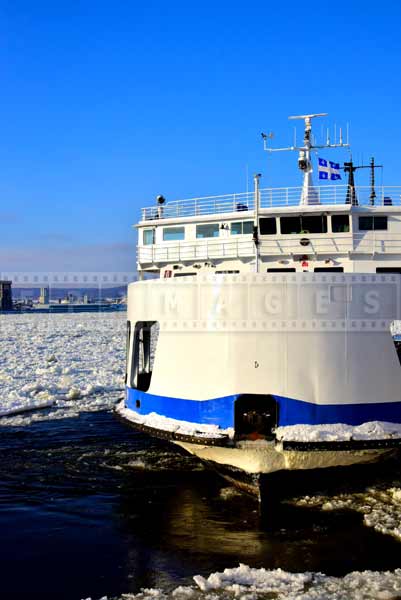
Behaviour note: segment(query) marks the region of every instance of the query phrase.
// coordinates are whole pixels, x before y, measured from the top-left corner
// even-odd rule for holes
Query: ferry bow
[[[311,133],[311,118],[321,115],[305,115],[304,146],[287,148],[299,152],[298,164],[305,178],[302,188],[260,189],[260,176],[256,174],[254,192],[170,202],[159,196],[157,206],[143,209],[138,228],[137,262],[141,280],[129,285],[128,298],[126,395],[118,410],[120,416],[134,427],[177,444],[215,466],[229,479],[242,482],[249,491],[256,491],[258,476],[282,470],[322,468],[374,461],[386,454],[401,441],[401,368],[392,328],[400,315],[401,234],[401,187],[381,188],[374,185],[374,163],[371,167],[371,186],[355,187],[353,161],[345,163],[348,185],[313,186],[311,154],[317,147]],[[345,146],[341,134],[339,143],[325,143],[325,148]]]

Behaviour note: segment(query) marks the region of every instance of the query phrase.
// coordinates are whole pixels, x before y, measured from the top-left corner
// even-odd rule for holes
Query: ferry
[[[318,469],[373,462],[391,453],[401,442],[401,365],[393,335],[394,322],[400,319],[401,232],[401,187],[376,186],[374,160],[370,164],[370,186],[355,185],[356,166],[350,158],[343,166],[318,157],[320,185],[314,185],[312,157],[330,149],[349,149],[348,139],[328,139],[318,146],[312,133],[312,120],[326,113],[289,117],[304,120],[303,143],[286,148],[271,148],[271,135],[262,134],[265,151],[296,151],[304,185],[298,187],[262,188],[260,174],[255,175],[253,191],[168,202],[160,195],[155,205],[143,209],[138,225],[137,265],[139,280],[128,286],[126,393],[116,412],[122,419],[135,428],[172,442],[214,467],[227,479],[259,497],[262,476],[281,471]]]

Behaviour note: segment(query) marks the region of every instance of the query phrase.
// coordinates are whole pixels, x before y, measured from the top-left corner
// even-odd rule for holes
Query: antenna
[[[303,115],[294,115],[289,117],[290,120],[304,120],[305,122],[303,145],[296,146],[296,135],[294,135],[294,146],[282,148],[273,148],[268,146],[267,140],[273,138],[272,134],[267,135],[262,133],[262,137],[264,141],[264,149],[269,152],[292,151],[299,151],[298,166],[304,175],[303,189],[301,199],[301,204],[315,204],[319,203],[318,193],[313,186],[312,179],[312,174],[311,151],[316,149],[327,148],[348,147],[348,123],[347,126],[347,144],[343,142],[342,128],[340,128],[340,135],[339,144],[337,141],[337,130],[335,124],[334,131],[334,143],[330,143],[330,132],[327,128],[326,145],[317,144],[315,138],[312,134],[312,119],[318,117],[325,117],[329,113],[315,113]]]
[[[306,120],[310,120],[311,118],[327,116],[329,114],[327,113],[318,113],[314,114],[303,115],[291,116],[287,117],[291,120],[297,120],[301,119]]]

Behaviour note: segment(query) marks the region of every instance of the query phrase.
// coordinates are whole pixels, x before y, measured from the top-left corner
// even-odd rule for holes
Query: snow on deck
[[[234,431],[232,428],[222,429],[217,425],[209,424],[201,424],[169,418],[163,416],[153,412],[145,415],[141,415],[134,411],[125,407],[122,401],[117,408],[118,413],[123,417],[132,422],[138,424],[155,429],[184,435],[208,438],[224,438],[225,436],[234,437]]]
[[[82,313],[78,314],[30,314],[0,315],[0,409],[1,425],[27,424],[32,420],[46,418],[41,414],[35,413],[3,418],[7,415],[52,406],[51,418],[72,416],[84,411],[91,411],[112,407],[123,394],[124,384],[126,313]]]

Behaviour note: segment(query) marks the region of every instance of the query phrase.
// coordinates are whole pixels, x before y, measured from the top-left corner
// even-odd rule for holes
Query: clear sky
[[[274,130],[276,144],[291,144],[293,129],[287,115],[309,112],[329,112],[328,125],[350,123],[354,158],[367,160],[372,154],[384,167],[384,184],[401,185],[400,119],[401,65],[401,6],[400,1],[364,2],[226,1],[185,2],[74,0],[0,0],[0,270],[133,270],[135,265],[135,235],[130,226],[138,219],[140,207],[151,203],[160,192],[169,199],[243,191],[247,190],[246,171],[263,173],[263,186],[301,184],[295,155],[265,155],[259,132]],[[341,161],[347,158],[346,151],[329,151],[329,158]]]

